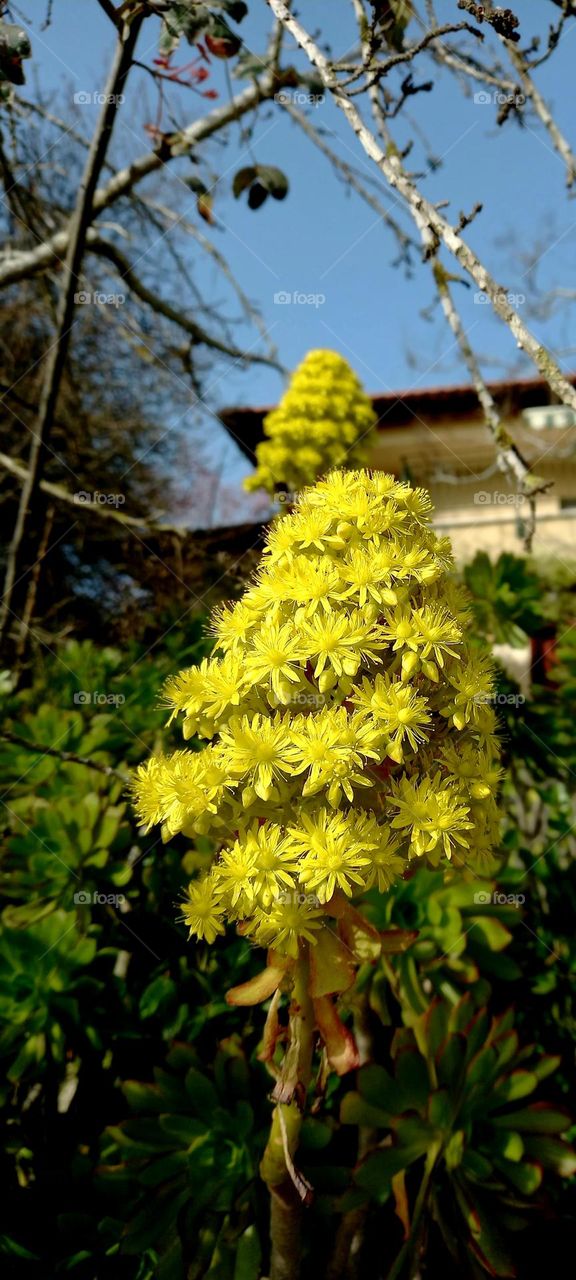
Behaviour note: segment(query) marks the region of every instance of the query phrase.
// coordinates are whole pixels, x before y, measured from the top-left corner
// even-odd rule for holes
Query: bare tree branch
[[[563,375],[552,355],[534,336],[524,323],[509,301],[507,291],[494,280],[476,254],[457,231],[425,197],[404,169],[398,155],[388,156],[362,118],[355,104],[341,87],[332,66],[309,34],[295,17],[291,15],[283,0],[267,0],[268,5],[305,52],[344,115],[366,153],[377,165],[392,188],[403,198],[415,219],[418,214],[430,229],[439,242],[443,243],[481,290],[487,294],[495,311],[509,328],[519,346],[533,361],[546,381],[562,402],[576,409],[576,391]]]
[[[310,121],[308,117],[290,102],[285,102],[283,107],[306,135],[327,158],[335,169],[341,173],[350,187],[379,215],[396,237],[403,253],[407,252],[414,242],[373,193],[368,190],[346,162],[327,144],[323,137]]]
[[[342,87],[346,88],[363,74],[367,74],[367,84],[376,83],[383,78],[394,68],[399,65],[410,62],[435,41],[446,35],[466,31],[483,41],[483,36],[479,29],[468,23],[464,22],[456,24],[447,24],[433,28],[416,44],[407,49],[392,56],[384,62],[373,61],[369,53],[367,58],[361,67],[354,67],[347,64],[335,64],[333,69],[339,72],[346,71],[352,71],[349,80],[341,82]]]
[[[270,338],[260,312],[245,292],[230,267],[225,257],[212,242],[196,225],[168,206],[136,191],[130,193],[134,205],[150,218],[157,229],[164,231],[166,227],[175,227],[185,234],[193,237],[205,252],[213,259],[235,293],[249,321],[255,325],[267,346],[271,365],[281,369],[277,348]],[[14,102],[14,111],[24,117],[34,113],[53,125],[84,148],[89,149],[90,140],[78,131],[71,129],[65,120],[49,111],[39,104],[21,99]],[[88,245],[100,240],[98,231],[90,227],[87,237]],[[115,168],[107,161],[104,168],[113,173]],[[37,272],[45,269],[45,263],[36,263]],[[167,246],[176,260],[176,252],[167,240]],[[185,267],[180,260],[178,266],[181,273],[185,272]],[[24,276],[30,275],[24,259]],[[62,248],[65,248],[65,232],[62,236]],[[186,277],[192,289],[194,285],[190,277]],[[245,359],[250,359],[248,352]]]
[[[46,366],[37,419],[30,449],[27,479],[23,485],[13,535],[8,549],[3,597],[0,607],[0,639],[4,633],[10,613],[19,556],[39,483],[67,356],[74,309],[74,297],[86,245],[86,235],[91,215],[94,194],[106,155],[123,89],[129,72],[142,19],[135,19],[118,38],[100,116],[87,159],[75,209],[70,225],[64,277],[57,309],[56,336],[46,358]]]
[[[549,485],[530,474],[530,467],[506,431],[495,402],[486,384],[450,290],[448,273],[444,269],[438,257],[439,240],[419,210],[413,209],[413,216],[419,231],[423,249],[424,259],[431,267],[443,312],[457,342],[485,417],[486,424],[492,435],[497,452],[497,461],[499,468],[506,472],[523,496],[527,496],[530,506],[530,520],[526,526],[525,541],[526,549],[530,550],[535,529],[536,513],[536,493],[547,489]],[[369,94],[375,126],[388,153],[395,149],[386,118],[381,106],[377,86],[369,86]],[[362,0],[351,0],[360,25],[363,12]],[[467,218],[461,216],[458,231],[472,220],[473,214]]]
[[[548,105],[537,88],[521,53],[513,45],[506,43],[510,59],[517,73],[525,97],[531,104],[536,114],[546,129],[554,147],[565,164],[567,172],[566,183],[568,188],[572,187],[576,179],[576,156],[555,120]]]
[[[531,70],[521,52],[512,43],[504,42],[512,64],[518,75],[517,81],[511,80],[496,70],[482,67],[479,63],[463,53],[451,50],[449,46],[438,44],[432,50],[435,60],[453,70],[481,83],[495,85],[503,95],[518,100],[518,106],[523,107],[522,97],[529,103],[545,128],[555,149],[565,164],[567,172],[567,187],[571,187],[576,179],[576,157],[569,143],[557,123],[547,103],[540,93],[531,74]]]
[[[260,364],[277,368],[277,362],[268,356],[246,352],[225,343],[216,337],[207,333],[202,327],[174,307],[146,285],[135,273],[128,259],[116,245],[100,237],[91,240],[89,247],[91,252],[106,258],[114,265],[122,280],[144,303],[182,329],[192,338],[193,343],[205,345],[233,359],[247,363]]]
[[[73,506],[78,513],[89,517],[93,515],[100,519],[114,522],[126,528],[146,534],[172,534],[180,538],[189,537],[190,531],[182,527],[163,523],[149,518],[145,519],[127,515],[110,506],[81,501],[64,486],[42,479],[39,484],[42,491],[58,502]],[[24,484],[28,481],[28,472],[26,467],[5,453],[0,452],[0,466]]]
[[[269,71],[232,99],[163,141],[161,146],[140,156],[124,168],[113,174],[109,181],[95,192],[92,203],[92,219],[123,196],[129,194],[144,178],[157,171],[176,157],[189,153],[197,145],[248,113],[261,103],[272,98],[283,85],[295,85],[296,79],[294,71],[289,69],[283,73]],[[32,251],[14,255],[10,254],[0,260],[0,288],[46,269],[60,261],[68,246],[70,231],[69,226],[56,233]]]
[[[130,777],[116,768],[99,763],[92,758],[88,758],[81,755],[41,744],[34,743],[19,735],[3,729],[0,733],[0,739],[15,745],[40,756],[49,756],[61,760],[62,762],[76,764],[96,771],[108,777],[116,777],[125,784],[130,783]]]

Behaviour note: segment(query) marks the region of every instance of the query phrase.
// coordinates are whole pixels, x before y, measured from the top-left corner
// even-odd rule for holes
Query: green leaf
[[[464,1151],[462,1159],[462,1170],[471,1178],[484,1184],[488,1181],[492,1174],[493,1167],[489,1160],[483,1155],[478,1152],[468,1148]]]
[[[0,1255],[20,1258],[25,1260],[34,1261],[40,1261],[39,1255],[33,1253],[9,1236],[4,1235],[0,1235]]]
[[[333,1130],[330,1124],[312,1117],[304,1118],[300,1134],[300,1148],[312,1151],[321,1150],[328,1146],[333,1136]]]
[[[537,1102],[528,1107],[514,1111],[508,1115],[491,1117],[491,1123],[497,1127],[511,1127],[515,1130],[536,1133],[563,1133],[570,1127],[571,1121],[570,1113],[545,1102]]]
[[[122,1091],[133,1111],[148,1111],[161,1112],[164,1106],[164,1101],[157,1085],[141,1083],[137,1081],[124,1081],[122,1085]]]
[[[530,1196],[538,1190],[542,1182],[543,1170],[541,1164],[523,1162],[518,1164],[504,1159],[497,1159],[496,1164],[516,1189],[523,1195]]]
[[[396,1078],[402,1092],[399,1096],[397,1105],[402,1109],[409,1107],[418,1110],[425,1106],[429,1092],[430,1086],[428,1071],[425,1060],[415,1049],[406,1048],[399,1052],[396,1062]]]
[[[198,1138],[204,1138],[209,1135],[211,1117],[206,1115],[205,1122],[186,1115],[162,1115],[160,1119],[161,1129],[169,1136],[179,1140],[180,1145],[187,1146],[196,1142]]]
[[[535,1073],[521,1069],[514,1071],[496,1083],[490,1094],[490,1111],[506,1103],[525,1097],[534,1091],[539,1083]]]
[[[473,942],[478,940],[485,943],[489,950],[499,952],[512,941],[512,934],[498,918],[487,916],[475,916],[470,929],[470,940]]]
[[[217,1092],[211,1081],[195,1068],[190,1068],[186,1075],[185,1082],[187,1094],[193,1106],[194,1112],[205,1120],[219,1107],[219,1100]]]
[[[283,172],[279,168],[272,166],[267,166],[257,165],[257,176],[260,183],[273,198],[277,200],[283,200],[288,193],[289,187],[288,180]]]
[[[524,1143],[519,1133],[514,1131],[506,1131],[495,1134],[489,1148],[504,1158],[515,1163],[519,1162],[522,1158],[524,1154]],[[510,1117],[510,1124],[514,1117]]]
[[[398,1084],[381,1065],[369,1064],[362,1067],[357,1074],[357,1084],[359,1093],[365,1101],[381,1111],[396,1113],[404,1109],[408,1102],[408,1098]]]
[[[250,1225],[241,1236],[237,1247],[233,1280],[257,1280],[261,1273],[261,1247],[258,1233],[254,1225]]]
[[[358,1093],[351,1091],[345,1095],[341,1103],[340,1118],[342,1124],[362,1126],[369,1128],[389,1128],[391,1124],[392,1114],[368,1102]]]
[[[466,1044],[464,1036],[457,1034],[450,1034],[444,1045],[440,1046],[437,1055],[437,1077],[440,1085],[448,1085],[454,1090],[458,1088],[464,1072],[466,1052]]]
[[[449,1130],[452,1125],[454,1110],[450,1095],[447,1089],[441,1089],[430,1094],[428,1105],[428,1119],[433,1126],[443,1130]]]
[[[247,166],[236,172],[233,179],[232,188],[234,197],[237,198],[249,187],[250,187],[257,177],[257,168],[254,166]]]
[[[391,1196],[391,1181],[394,1176],[406,1167],[410,1162],[406,1153],[396,1148],[390,1148],[372,1153],[365,1160],[354,1172],[354,1179],[357,1184],[371,1195],[378,1203],[383,1204]]]
[[[151,1017],[156,1013],[162,1004],[166,1004],[171,1000],[176,998],[177,992],[176,986],[172,979],[165,975],[160,975],[150,984],[142,994],[139,1005],[140,1016],[144,1019]]]
[[[234,175],[232,186],[233,193],[236,199],[246,190],[248,190],[248,204],[250,208],[257,209],[263,204],[269,195],[276,200],[282,200],[286,197],[289,187],[288,180],[282,171],[274,166],[264,165],[245,166]]]
[[[531,1065],[531,1070],[540,1082],[541,1081],[555,1072],[560,1065],[562,1060],[560,1055],[544,1055],[533,1065]]]
[[[563,1177],[572,1177],[576,1172],[576,1153],[571,1146],[557,1138],[540,1136],[536,1137],[526,1134],[525,1141],[526,1155],[540,1162],[544,1167],[552,1170]]]
[[[183,1174],[187,1166],[188,1156],[186,1151],[180,1150],[161,1157],[155,1160],[146,1168],[138,1174],[138,1180],[144,1187],[157,1187]]]

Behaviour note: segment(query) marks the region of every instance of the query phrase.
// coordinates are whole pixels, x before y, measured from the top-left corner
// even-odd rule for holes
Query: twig
[[[437,61],[466,76],[481,83],[490,84],[500,89],[502,95],[513,100],[519,97],[519,86],[522,90],[524,99],[530,102],[534,111],[547,131],[554,147],[565,164],[567,172],[567,187],[572,187],[576,179],[576,157],[571,147],[554,118],[548,105],[538,90],[530,73],[532,69],[518,49],[512,44],[506,41],[506,48],[514,68],[518,75],[518,83],[479,65],[463,53],[453,51],[448,47],[441,45],[435,46],[432,52]]]
[[[500,469],[506,472],[522,494],[528,497],[530,508],[530,520],[525,529],[525,548],[530,551],[535,530],[536,516],[536,494],[547,489],[549,484],[530,475],[530,467],[508,434],[501,419],[497,406],[486,384],[457,309],[454,303],[449,285],[449,277],[438,258],[439,240],[419,211],[414,209],[413,216],[421,237],[425,260],[430,262],[444,315],[455,337],[469,373],[487,424],[493,438],[497,454],[497,463]],[[377,87],[369,91],[375,125],[388,152],[392,150],[393,144],[385,116],[380,104]],[[457,229],[457,233],[470,223],[482,207],[477,205],[468,216],[461,214]],[[352,0],[358,19],[362,10],[361,0]]]
[[[0,639],[4,634],[9,617],[19,558],[40,480],[68,351],[74,311],[74,294],[86,246],[86,235],[91,217],[94,195],[109,144],[119,103],[123,100],[122,92],[128,75],[142,19],[135,19],[125,33],[118,39],[106,90],[104,103],[87,158],[75,209],[70,222],[69,239],[65,264],[65,275],[58,303],[55,339],[48,353],[38,412],[29,455],[27,480],[23,485],[14,529],[7,555],[3,599],[0,608]]]
[[[355,104],[341,88],[331,65],[309,34],[289,12],[283,0],[267,0],[268,5],[305,52],[344,115],[367,155],[374,161],[391,186],[405,201],[415,219],[418,214],[433,233],[444,245],[476,283],[479,289],[487,294],[495,311],[510,329],[519,347],[533,360],[543,377],[562,402],[576,409],[576,391],[565,378],[553,357],[536,339],[510,303],[506,291],[494,280],[475,253],[437,209],[421,192],[403,168],[398,155],[388,156],[362,118]]]
[[[113,767],[98,763],[92,759],[70,752],[32,742],[25,738],[4,730],[0,730],[0,739],[23,748],[34,753],[59,759],[64,762],[80,765],[97,771],[106,776],[114,776],[127,785],[130,781],[129,775],[125,774]]]
[[[543,480],[531,475],[530,467],[506,430],[493,397],[484,379],[453,300],[446,273],[437,259],[433,265],[433,272],[442,308],[448,323],[457,341],[497,450],[497,463],[501,470],[505,471],[518,487],[518,491],[529,500],[530,520],[524,523],[524,544],[527,554],[531,551],[536,522],[536,494],[547,490],[552,482]]]
[[[526,99],[530,101],[535,112],[546,129],[555,148],[566,166],[567,173],[566,182],[568,188],[572,187],[576,179],[576,156],[555,120],[546,102],[540,93],[534,82],[522,55],[513,45],[507,44],[510,59],[517,73]]]
[[[283,107],[306,135],[314,144],[329,160],[334,168],[341,172],[347,183],[382,219],[385,224],[391,229],[397,238],[404,253],[414,246],[414,242],[385,208],[382,204],[364,185],[351,168],[326,142],[304,113],[303,113],[290,102],[285,102]]]
[[[117,246],[99,237],[91,239],[89,246],[90,252],[107,258],[115,267],[121,278],[128,286],[144,303],[182,329],[190,336],[195,344],[207,346],[238,361],[277,368],[277,362],[269,356],[244,352],[238,348],[232,347],[214,336],[209,334],[199,325],[162,298],[145,284],[135,273],[133,268],[127,258]]]
[[[116,9],[110,0],[97,0],[106,15],[115,26],[119,28],[121,20]]]
[[[156,228],[162,230],[167,222],[194,238],[208,255],[214,260],[234,291],[249,320],[254,324],[267,344],[272,365],[284,372],[279,360],[277,348],[270,338],[261,315],[236,278],[225,257],[201,230],[175,210],[151,198],[134,191],[130,193],[134,205],[148,217]],[[13,109],[22,116],[34,113],[53,125],[85,149],[89,148],[90,140],[77,130],[71,129],[66,121],[50,112],[41,105],[24,99],[15,100]],[[178,264],[180,272],[184,275],[184,268],[177,258],[175,248],[166,240],[167,247]],[[88,238],[90,242],[99,238],[97,231],[91,229]],[[106,161],[104,168],[111,173],[115,172],[113,165]],[[186,275],[191,288],[195,288],[193,280]],[[245,359],[251,359],[248,352]]]
[[[39,546],[37,559],[30,573],[22,616],[22,627],[18,636],[15,656],[18,665],[23,657],[25,646],[25,640],[34,610],[42,566],[42,562],[48,550],[55,512],[54,504],[50,503],[46,510],[43,530]]]
[[[229,102],[215,109],[177,133],[163,140],[162,146],[139,157],[124,168],[114,173],[108,182],[96,191],[92,204],[92,218],[112,205],[121,197],[127,195],[146,177],[160,169],[176,157],[190,153],[197,144],[214,135],[233,121],[248,113],[261,102],[271,98],[284,86],[293,86],[296,81],[295,72],[290,69],[282,73],[266,73]],[[65,227],[33,250],[9,257],[0,263],[0,288],[16,282],[40,270],[46,270],[66,252],[71,228]]]
[[[360,68],[354,68],[349,80],[341,82],[341,87],[346,88],[363,74],[367,75],[366,87],[381,80],[392,69],[397,66],[411,61],[437,39],[448,34],[457,33],[461,31],[467,31],[482,41],[484,37],[478,28],[466,22],[455,24],[446,24],[429,31],[417,44],[402,52],[393,55],[384,62],[376,63],[364,62]],[[349,70],[347,65],[337,64],[335,68],[338,72]]]
[[[39,486],[43,492],[60,502],[74,506],[77,512],[85,516],[92,516],[119,524],[129,530],[133,530],[144,534],[171,534],[183,539],[191,535],[191,531],[184,528],[147,519],[127,515],[105,504],[93,503],[81,500],[61,485],[42,479]],[[28,479],[27,467],[0,451],[0,466],[25,484]]]

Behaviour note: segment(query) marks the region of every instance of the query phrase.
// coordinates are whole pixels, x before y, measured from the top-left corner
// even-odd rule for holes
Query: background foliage
[[[258,1057],[262,1012],[228,1008],[223,993],[262,966],[258,956],[232,934],[215,947],[189,945],[176,908],[186,880],[210,856],[207,841],[192,849],[182,837],[165,846],[135,828],[124,779],[133,765],[170,738],[156,695],[164,675],[201,657],[210,648],[202,619],[169,630],[153,659],[133,643],[120,650],[72,640],[37,660],[29,683],[16,694],[3,677],[6,733],[21,741],[1,741],[2,811],[0,999],[5,1207],[1,1252],[9,1274],[128,1280],[205,1276],[245,1280],[266,1273],[267,1205],[257,1171],[270,1117],[270,1079]],[[481,555],[466,570],[479,629],[496,641],[531,642],[538,682],[526,694],[502,671],[498,696],[506,743],[504,859],[493,879],[480,882],[423,870],[383,898],[369,894],[366,910],[380,930],[405,929],[403,951],[388,950],[376,967],[366,964],[344,1005],[374,1059],[357,1074],[328,1082],[326,1097],[305,1122],[300,1165],[316,1190],[307,1241],[306,1275],[318,1270],[336,1238],[335,1275],[347,1231],[363,1229],[360,1275],[408,1274],[409,1252],[425,1243],[430,1274],[522,1274],[567,1240],[575,1205],[572,1183],[556,1176],[576,1167],[564,1141],[573,1051],[576,883],[573,853],[575,747],[570,729],[576,678],[573,580],[507,554],[494,565]],[[112,773],[36,753],[24,744],[53,744]],[[403,1243],[407,1205],[423,1185],[422,1214]],[[441,1140],[444,1154],[435,1164],[430,1153]]]

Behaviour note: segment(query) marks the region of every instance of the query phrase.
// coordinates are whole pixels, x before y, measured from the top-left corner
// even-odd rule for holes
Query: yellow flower
[[[255,896],[255,882],[257,874],[257,849],[252,839],[243,840],[237,839],[230,849],[223,851],[215,868],[216,883],[223,893],[229,895],[230,905],[235,907],[241,897],[251,903]]]
[[[189,885],[188,890],[188,897],[183,906],[183,917],[189,929],[191,935],[204,939],[209,943],[213,943],[218,935],[224,933],[224,911],[217,894],[211,877],[207,876]]]
[[[266,907],[279,896],[295,889],[295,878],[298,872],[297,860],[288,840],[279,826],[268,822],[259,827],[256,823],[250,835],[256,855],[257,872],[254,883],[259,902]]]
[[[241,652],[251,630],[257,625],[259,618],[259,612],[244,601],[238,601],[234,607],[226,606],[216,611],[213,621],[212,631],[216,641],[216,647],[224,651]]]
[[[337,888],[349,896],[354,892],[354,887],[365,886],[370,859],[360,842],[353,839],[350,826],[340,814],[328,815],[324,809],[314,818],[302,813],[303,831],[291,826],[290,835],[295,845],[300,851],[299,878],[309,891],[316,891],[321,902],[329,902]]]
[[[287,390],[278,407],[264,418],[263,430],[266,438],[256,449],[257,470],[244,481],[248,490],[263,488],[272,494],[282,485],[289,491],[298,491],[335,466],[357,466],[365,463],[376,420],[376,415],[355,374],[344,358],[335,352],[319,350],[309,353],[294,374]]]
[[[215,721],[239,704],[244,678],[244,673],[241,659],[231,654],[227,654],[221,659],[204,660],[199,668],[191,668],[177,676],[170,678],[164,686],[164,701],[172,710],[171,720],[181,711],[185,712],[184,736],[189,737],[198,730],[205,736],[211,736],[215,730]]]
[[[345,708],[324,708],[318,715],[302,717],[294,721],[291,731],[291,744],[286,754],[296,774],[307,771],[308,775],[302,787],[302,796],[311,796],[327,787],[329,803],[335,807],[339,804],[343,792],[349,802],[353,802],[353,786],[371,786],[374,781],[363,773],[367,757],[377,761],[381,756],[374,748],[375,732],[358,717],[350,718]]]
[[[403,858],[399,855],[400,841],[387,830],[379,827],[380,840],[370,852],[370,870],[366,885],[367,890],[375,885],[381,893],[387,892],[391,886],[403,872],[406,864]]]
[[[439,772],[433,777],[426,777],[420,783],[403,777],[393,788],[390,804],[399,811],[392,821],[391,826],[396,829],[409,828],[411,832],[409,854],[420,855],[433,853],[439,843],[447,858],[451,857],[453,844],[468,847],[468,841],[462,832],[472,829],[469,805],[461,802],[461,798],[453,786],[441,782]]]
[[[360,547],[353,547],[340,567],[340,577],[347,585],[341,596],[342,600],[355,596],[355,602],[362,608],[372,599],[378,604],[396,605],[399,596],[391,585],[395,570],[395,549],[392,544],[375,552],[368,552]]]
[[[378,628],[374,626],[372,619],[357,611],[349,616],[345,611],[327,616],[316,615],[310,620],[303,618],[301,625],[302,638],[311,660],[316,659],[314,671],[315,679],[323,673],[327,664],[331,666],[336,676],[355,675],[364,657],[369,655],[373,662],[380,662],[375,650],[384,648],[385,643]]]
[[[299,663],[301,648],[300,639],[288,623],[281,624],[265,624],[253,638],[252,642],[245,655],[244,669],[252,683],[262,682],[269,683],[279,703],[283,703],[289,694],[289,683],[299,683],[300,675],[296,668]]]
[[[184,733],[214,740],[202,749],[153,759],[136,771],[133,787],[139,819],[146,826],[160,822],[163,836],[208,834],[218,850],[209,877],[192,886],[185,914],[192,933],[212,941],[226,921],[235,922],[243,937],[295,957],[304,942],[316,943],[321,929],[330,927],[327,905],[338,892],[350,897],[373,887],[385,893],[412,857],[424,858],[434,866],[447,859],[486,873],[500,838],[496,794],[500,777],[490,658],[470,645],[467,601],[447,577],[451,566],[450,546],[430,528],[428,495],[380,473],[338,470],[302,493],[293,512],[272,524],[258,575],[239,601],[217,612],[213,628],[220,654],[169,680],[164,694],[172,715],[184,715]],[[310,425],[303,421],[298,435],[303,448],[309,443]],[[268,442],[271,448],[283,434],[277,422]],[[318,417],[320,449],[329,439]],[[342,436],[347,416],[342,405]],[[305,395],[314,398],[313,381]]]
[[[405,683],[391,680],[388,676],[377,675],[373,682],[364,677],[361,688],[354,691],[351,700],[357,705],[372,713],[385,732],[388,740],[387,755],[399,763],[403,761],[403,744],[405,737],[414,752],[428,737],[427,727],[431,720],[428,700],[417,693],[413,687]]]
[[[449,692],[449,701],[442,710],[442,714],[449,718],[457,729],[463,729],[469,722],[480,727],[484,724],[494,723],[490,716],[494,685],[493,664],[488,656],[473,657],[464,665],[448,672]]]
[[[318,930],[323,926],[324,915],[321,909],[306,894],[295,894],[288,891],[275,901],[270,911],[259,916],[252,927],[245,930],[248,936],[254,936],[255,940],[265,947],[273,946],[275,951],[297,958],[302,940],[314,945],[317,941]]]
[[[207,814],[216,813],[216,797],[222,794],[222,778],[210,749],[197,753],[184,750],[177,752],[169,759],[153,759],[145,766],[140,766],[133,783],[136,805],[142,824],[148,827],[156,822],[162,822],[164,838],[169,838],[192,823],[197,822]]]
[[[256,796],[265,801],[269,797],[274,781],[282,771],[286,772],[289,768],[291,739],[287,727],[287,719],[278,714],[272,717],[256,713],[251,717],[233,717],[221,731],[219,742],[219,758],[233,776],[241,779],[248,776]]]

